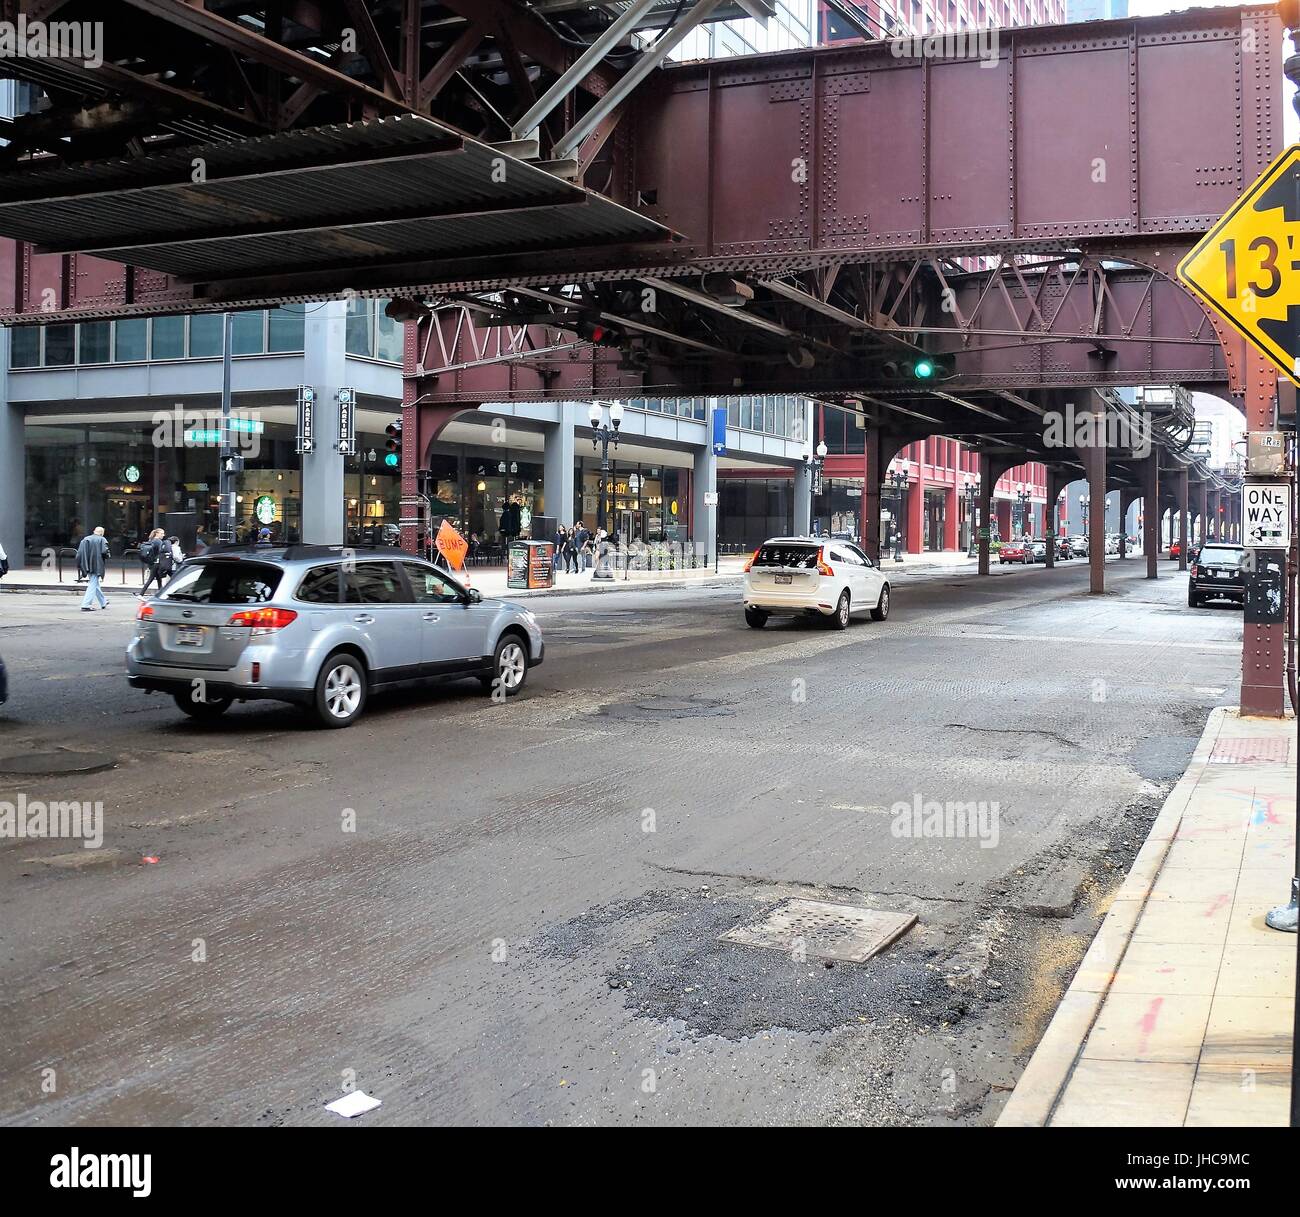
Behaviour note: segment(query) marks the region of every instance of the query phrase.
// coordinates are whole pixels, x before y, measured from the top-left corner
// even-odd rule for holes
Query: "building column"
[[[1055,509],[1060,488],[1055,474],[1049,469],[1045,475],[1045,490],[1046,500],[1044,507],[1043,535],[1046,542],[1045,551],[1045,568],[1049,570],[1054,569],[1057,543],[1058,539],[1055,518]]]
[[[569,529],[574,523],[575,471],[576,457],[575,428],[578,416],[578,404],[574,402],[557,402],[556,407],[556,421],[543,426],[543,485],[545,513]]]
[[[955,486],[949,486],[944,488],[944,525],[942,546],[944,550],[954,552],[959,548],[958,537],[958,528],[959,508],[957,491]]]
[[[879,426],[867,425],[864,429],[864,476],[861,506],[862,516],[860,530],[864,550],[873,561],[879,564],[882,558],[880,529],[881,491],[885,461],[883,454],[883,438]]]
[[[1134,502],[1141,498],[1141,489],[1123,488],[1120,491],[1121,522],[1120,533],[1120,557],[1125,559],[1128,555],[1128,545],[1127,541],[1129,516]]]
[[[915,483],[910,484],[906,492],[907,517],[906,536],[906,548],[908,553],[919,554],[924,551],[925,527],[926,520],[925,511],[925,481],[919,464]]]
[[[1143,516],[1144,530],[1143,545],[1147,568],[1146,579],[1156,579],[1157,575],[1161,520],[1162,515],[1159,494],[1159,450],[1153,449],[1145,460],[1143,494]]]
[[[1174,487],[1178,508],[1178,524],[1179,552],[1178,567],[1179,571],[1186,571],[1188,566],[1187,557],[1190,539],[1188,502],[1189,494],[1189,474],[1185,465],[1177,474],[1174,480]]]
[[[803,462],[793,468],[793,536],[807,536],[811,534],[813,476],[811,463]]]
[[[25,459],[24,408],[8,402],[8,376],[11,329],[0,326],[0,542],[14,571],[24,567],[25,519]]]
[[[313,452],[302,456],[302,539],[307,544],[340,545],[345,544],[344,457],[339,453],[340,423],[337,391],[346,381],[346,301],[336,300],[326,302],[307,312],[305,326],[304,382],[316,390],[315,444]],[[415,428],[404,428],[403,445],[416,442]]]
[[[701,448],[695,450],[691,483],[692,540],[703,553],[708,564],[713,564],[716,551],[716,533],[717,507],[705,504],[705,493],[717,494],[717,458],[710,443],[706,442]]]

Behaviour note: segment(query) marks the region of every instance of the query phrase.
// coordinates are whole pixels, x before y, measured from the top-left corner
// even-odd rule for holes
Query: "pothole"
[[[92,773],[114,768],[118,759],[107,754],[91,752],[57,751],[30,753],[0,757],[0,774],[31,776],[51,776]]]
[[[694,695],[689,697],[674,697],[670,696],[650,697],[635,701],[608,703],[600,707],[599,714],[621,720],[659,721],[686,718],[702,718],[734,715],[736,709],[720,700]]]

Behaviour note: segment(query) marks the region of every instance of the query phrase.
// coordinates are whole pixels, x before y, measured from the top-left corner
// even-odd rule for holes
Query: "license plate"
[[[792,584],[792,580],[793,576],[788,574],[777,574],[775,577],[775,583],[780,584]]]
[[[203,644],[205,635],[205,627],[191,626],[178,626],[176,633],[176,641],[178,645],[199,646]]]
[[[1230,577],[1229,572],[1223,571],[1214,571],[1214,577],[1220,579],[1226,579]]]

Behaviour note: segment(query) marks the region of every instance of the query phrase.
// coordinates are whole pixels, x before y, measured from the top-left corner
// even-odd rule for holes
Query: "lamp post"
[[[1090,495],[1080,495],[1079,500],[1081,515],[1081,520],[1082,534],[1089,543],[1090,547],[1090,535],[1088,526]]]
[[[822,482],[822,475],[825,459],[828,453],[828,448],[823,437],[818,443],[813,456],[808,459],[812,474],[810,488],[810,512],[813,522],[812,527],[816,527],[817,515],[816,507],[818,497],[823,493]]]
[[[967,501],[968,557],[975,557],[977,553],[976,518],[976,506],[979,489],[979,474],[973,478],[967,475],[965,482],[965,489]]]
[[[629,500],[636,505],[633,509],[634,513],[639,511],[639,496],[642,484],[639,475],[633,471],[628,477],[628,490]],[[624,565],[625,581],[628,581],[628,571],[630,564],[630,537],[622,537],[624,555]]]
[[[894,542],[894,561],[903,562],[902,552],[904,537],[902,521],[904,505],[904,497],[908,484],[908,478],[905,471],[894,469],[888,473],[887,482],[892,489],[897,500],[897,508],[895,514],[896,524]]]
[[[1015,493],[1019,526],[1021,535],[1028,535],[1032,531],[1029,527],[1029,510],[1032,498],[1032,491],[1020,485]]]
[[[608,492],[610,476],[609,448],[611,443],[617,451],[619,440],[619,431],[623,415],[623,404],[617,401],[608,403],[608,424],[604,420],[603,402],[593,401],[589,408],[589,422],[593,432],[593,449],[599,448],[601,456],[600,479],[597,513],[597,531],[606,529],[606,496]],[[592,574],[593,580],[613,580],[613,574],[608,565],[607,553],[603,551],[597,554],[597,562]]]

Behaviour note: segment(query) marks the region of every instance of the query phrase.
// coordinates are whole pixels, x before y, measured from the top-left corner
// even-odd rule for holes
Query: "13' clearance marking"
[[[1293,145],[1282,153],[1179,264],[1177,278],[1210,306],[1293,381],[1300,385],[1300,145]]]

